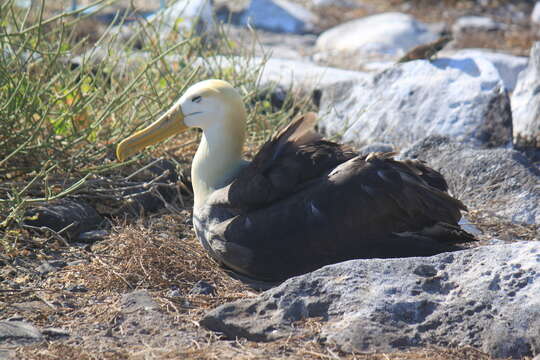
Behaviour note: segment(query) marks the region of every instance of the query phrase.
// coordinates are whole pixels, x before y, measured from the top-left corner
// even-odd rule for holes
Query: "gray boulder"
[[[432,167],[441,172],[448,182],[451,191],[471,209],[477,209],[495,216],[501,217],[501,221],[528,224],[540,224],[540,170],[536,168],[520,153],[514,150],[505,148],[491,149],[474,149],[442,137],[428,137],[417,143],[403,153],[402,158],[417,158],[425,161]]]
[[[328,134],[341,136],[343,141],[363,146],[372,142],[392,143],[398,148],[403,148],[428,135],[437,134],[445,135],[462,142],[485,146],[498,146],[510,143],[512,135],[510,102],[497,70],[492,63],[483,58],[465,58],[443,58],[430,62],[426,60],[418,60],[400,64],[369,78],[365,81],[341,82],[323,89],[319,114],[321,118],[319,125]]]
[[[511,98],[513,121],[513,129],[514,143],[518,145],[532,146],[540,149],[540,42],[536,42],[531,49],[530,60],[527,69],[520,74],[516,88]]]
[[[436,40],[438,35],[431,31],[423,24],[415,20],[412,16],[401,13],[383,13],[343,23],[324,32],[319,37],[316,44],[316,50],[320,53],[318,57],[328,63],[333,64],[338,63],[342,64],[345,60],[358,62],[350,65],[358,65],[362,62],[369,62],[375,60],[395,60],[414,47],[423,44]]]
[[[309,331],[297,325],[297,321],[318,316],[323,323],[319,341],[337,344],[342,350],[354,352],[394,351],[415,347],[434,345],[448,347],[471,345],[496,357],[512,357],[531,356],[540,353],[540,302],[538,295],[540,288],[540,242],[524,242],[507,245],[490,246],[425,258],[355,260],[324,267],[314,272],[293,278],[255,298],[241,300],[223,305],[209,312],[201,321],[202,325],[233,338],[238,336],[257,341],[267,341]]]
[[[300,5],[284,0],[252,0],[248,8],[240,17],[240,23],[244,25],[250,25],[254,27],[270,31],[299,34],[310,33],[314,31],[317,20],[317,16]]]

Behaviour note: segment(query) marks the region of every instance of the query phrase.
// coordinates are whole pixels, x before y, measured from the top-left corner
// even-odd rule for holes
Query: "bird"
[[[445,35],[434,41],[427,44],[420,45],[415,47],[408,52],[397,61],[397,63],[402,63],[415,60],[421,59],[425,59],[430,60],[451,41],[454,39],[451,35]]]
[[[313,271],[323,266],[353,259],[428,256],[463,248],[457,244],[474,241],[475,237],[461,229],[458,223],[466,206],[448,193],[448,186],[442,175],[419,160],[395,160],[395,153],[373,153],[358,155],[351,147],[326,140],[315,130],[317,115],[311,112],[298,116],[263,145],[250,162],[243,159],[247,112],[240,94],[228,81],[209,79],[194,84],[165,112],[153,123],[123,140],[117,146],[116,156],[121,162],[144,148],[193,127],[202,129],[201,140],[192,162],[191,175],[194,196],[193,225],[196,236],[211,257],[221,265],[244,277],[264,281],[279,281]]]

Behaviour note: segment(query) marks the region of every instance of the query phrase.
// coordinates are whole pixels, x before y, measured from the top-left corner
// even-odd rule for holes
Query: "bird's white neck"
[[[191,174],[194,193],[194,209],[196,210],[205,204],[211,193],[220,188],[228,184],[237,174],[240,169],[246,162],[242,159],[242,153],[245,135],[245,130],[243,126],[240,127],[228,126],[226,122],[220,122],[214,126],[204,130],[201,142],[195,155],[192,165]]]

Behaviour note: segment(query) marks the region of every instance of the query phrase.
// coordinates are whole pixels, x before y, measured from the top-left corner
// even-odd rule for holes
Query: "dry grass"
[[[478,236],[480,241],[479,245],[484,245],[488,240],[497,239],[507,242],[518,241],[536,241],[540,232],[540,226],[537,224],[531,224],[527,225],[523,224],[512,223],[501,217],[493,214],[485,209],[479,210],[474,209],[469,211],[466,215],[470,222],[480,229],[484,233]]]
[[[495,50],[508,53],[519,56],[528,56],[532,45],[536,41],[540,40],[537,34],[536,34],[527,27],[520,28],[522,29],[511,31],[502,31],[482,33],[483,32],[477,32],[463,35],[456,39],[452,45],[452,47],[456,49],[463,48],[483,48]]]
[[[213,284],[218,290],[219,298],[230,298],[248,289],[238,281],[233,279],[216,263],[211,259],[195,237],[191,228],[191,212],[183,208],[174,214],[157,214],[139,220],[133,224],[119,224],[108,239],[96,244],[92,249],[92,262],[79,269],[82,282],[90,289],[97,291],[114,291],[120,293],[136,289],[167,290],[174,286],[184,295],[200,280]]]
[[[288,359],[327,360],[341,359],[350,360],[490,360],[490,357],[472,348],[447,349],[439,348],[432,348],[393,353],[369,354],[347,354],[335,349],[328,348],[307,339],[289,339],[289,341],[260,344],[243,341],[217,342],[201,345],[194,345],[188,349],[156,348],[143,346],[137,351],[133,352],[123,349],[118,349],[101,352],[97,352],[93,349],[86,349],[76,346],[53,343],[44,348],[30,347],[16,353],[25,359],[48,360],[61,358],[67,359],[178,359],[217,360],[225,359],[246,360]]]
[[[489,356],[472,348],[449,349],[437,348],[417,349],[395,353],[361,354],[344,353],[330,346],[324,346],[307,338],[292,338],[285,341],[279,341],[263,344],[238,341],[219,344],[212,344],[199,348],[195,347],[185,350],[164,350],[150,349],[146,351],[163,359],[193,359],[208,360],[231,359],[245,360],[288,359],[331,360],[337,359],[356,360],[490,360]]]
[[[321,30],[325,30],[331,28],[347,21],[349,21],[369,15],[369,11],[365,8],[351,9],[345,9],[341,7],[333,6],[326,6],[316,10],[319,14],[319,25]]]

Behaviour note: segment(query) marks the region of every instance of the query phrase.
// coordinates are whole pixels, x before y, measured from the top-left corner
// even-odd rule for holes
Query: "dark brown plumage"
[[[357,258],[379,258],[425,256],[458,249],[454,244],[475,240],[472,236],[461,229],[458,224],[465,206],[447,193],[447,184],[441,174],[419,161],[397,161],[392,158],[393,154],[373,153],[366,156],[357,156],[350,148],[323,140],[313,129],[316,115],[309,113],[293,122],[262,147],[251,163],[244,168],[229,185],[216,191],[208,200],[205,209],[193,219],[198,236],[213,257],[244,275],[263,280],[279,280],[313,270],[324,265]]]

